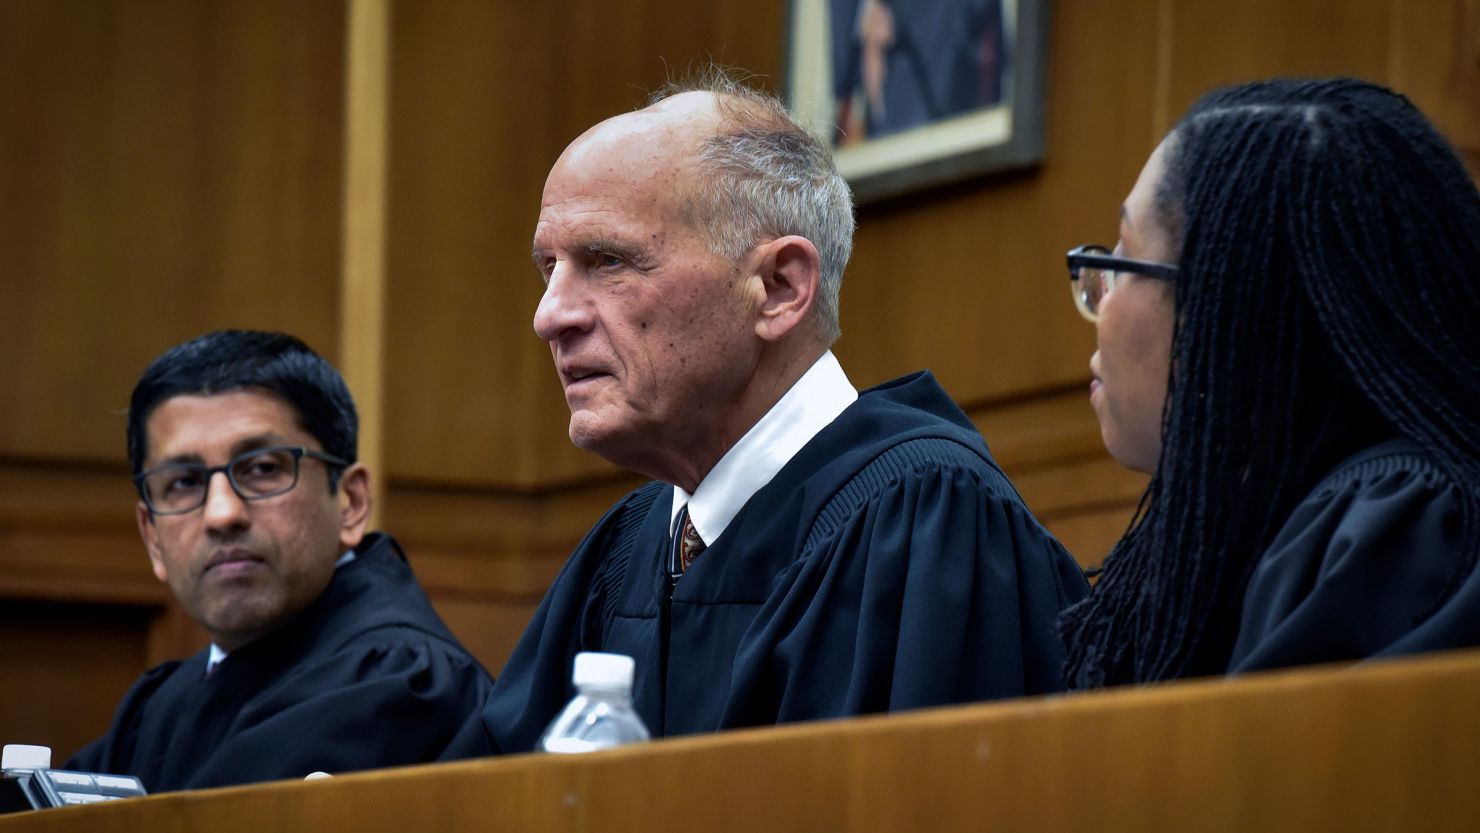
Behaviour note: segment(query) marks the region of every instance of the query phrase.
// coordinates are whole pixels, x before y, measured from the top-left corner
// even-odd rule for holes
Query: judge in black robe
[[[304,776],[315,771],[338,772],[476,756],[490,752],[477,716],[492,684],[487,674],[445,626],[418,585],[398,544],[387,534],[371,534],[360,543],[354,559],[336,569],[326,590],[294,619],[270,633],[234,650],[207,675],[208,648],[187,659],[167,662],[146,672],[126,695],[107,734],[76,753],[65,769],[137,775],[150,792],[209,787]]]
[[[1296,507],[1257,564],[1244,601],[1242,619],[1229,670],[1239,672],[1307,664],[1392,656],[1480,644],[1480,579],[1475,566],[1456,557],[1464,548],[1461,523],[1463,495],[1414,442],[1398,438],[1372,446],[1337,465]]]
[[[1063,654],[1053,626],[1059,611],[1088,592],[1075,562],[1032,516],[967,418],[926,372],[865,391],[752,496],[725,530],[677,581],[671,580],[667,566],[672,487],[655,481],[631,493],[611,509],[579,545],[539,608],[496,685],[483,719],[500,752],[527,752],[570,695],[572,657],[582,650],[629,654],[637,660],[633,704],[655,737],[1058,691]]]

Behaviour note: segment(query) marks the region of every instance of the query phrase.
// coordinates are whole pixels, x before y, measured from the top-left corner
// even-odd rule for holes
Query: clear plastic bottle
[[[583,652],[575,656],[573,678],[578,693],[548,727],[536,747],[542,751],[562,753],[586,752],[649,740],[650,734],[630,703],[635,664],[631,657],[618,654]]]

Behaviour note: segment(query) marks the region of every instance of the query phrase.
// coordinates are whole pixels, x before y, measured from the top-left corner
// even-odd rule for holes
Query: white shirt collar
[[[230,654],[213,642],[209,647],[209,654],[206,673],[208,674]],[[355,553],[352,549],[347,551],[337,559],[334,566],[336,570],[356,559]]]
[[[208,674],[221,662],[228,656],[228,653],[213,642],[210,646],[210,652],[208,660],[206,673]]]
[[[775,476],[795,454],[859,397],[833,354],[828,350],[813,365],[782,397],[720,460],[701,482],[692,495],[675,485],[670,520],[670,535],[680,511],[687,504],[690,519],[707,546],[713,544],[749,499]]]

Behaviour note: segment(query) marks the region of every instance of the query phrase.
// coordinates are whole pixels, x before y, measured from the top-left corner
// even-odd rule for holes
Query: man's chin
[[[610,426],[589,411],[582,410],[573,412],[568,426],[568,435],[572,444],[584,450],[604,456],[603,450],[612,445],[613,433]]]
[[[596,455],[621,468],[633,470],[634,463],[642,458],[637,454],[638,444],[634,442],[632,432],[614,430],[611,424],[592,419],[584,420],[573,415],[569,429],[569,438],[574,446]]]
[[[577,431],[573,429],[570,433],[570,439],[573,445],[583,450],[601,457],[615,463],[610,454],[610,446],[603,435]]]
[[[253,640],[273,629],[284,617],[280,611],[266,609],[262,606],[237,604],[228,609],[214,611],[203,618],[198,620],[211,635],[214,642],[227,650],[232,650]]]

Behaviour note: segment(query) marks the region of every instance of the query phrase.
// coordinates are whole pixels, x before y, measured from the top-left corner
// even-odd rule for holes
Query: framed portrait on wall
[[[1043,102],[1048,0],[791,0],[788,34],[788,98],[796,116],[831,141],[837,166],[861,203],[998,170],[1031,166],[1043,157]]]

